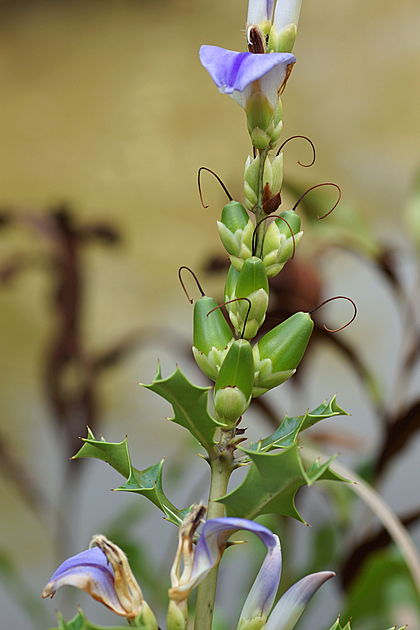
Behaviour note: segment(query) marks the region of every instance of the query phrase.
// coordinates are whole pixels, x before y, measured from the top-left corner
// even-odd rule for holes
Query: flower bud
[[[167,630],[186,630],[187,626],[187,622],[185,613],[183,609],[184,607],[178,605],[174,600],[170,600],[168,608],[166,622],[167,622],[166,626]]]
[[[244,260],[252,255],[252,239],[254,226],[245,209],[239,202],[231,201],[223,209],[221,219],[217,224],[220,237],[224,246],[230,255],[230,259],[235,268],[240,270]]]
[[[276,196],[281,190],[283,179],[283,153],[271,160],[268,156],[265,160],[263,178],[263,202],[267,201],[271,198]],[[245,204],[248,210],[252,211],[258,201],[259,181],[260,155],[258,155],[254,158],[248,157],[245,165],[244,178],[244,182]]]
[[[233,339],[233,334],[221,310],[216,308],[219,304],[212,298],[207,296],[203,296],[194,304],[193,327],[193,346],[192,351],[197,364],[201,371],[211,379],[215,380],[224,358]],[[209,314],[212,309],[217,309],[212,312]]]
[[[255,376],[253,392],[253,396],[257,397],[272,388],[284,382],[293,375],[303,356],[313,330],[314,324],[308,313],[298,312],[271,330],[254,345],[253,351],[255,366]]]
[[[224,360],[215,383],[214,394],[214,406],[220,420],[229,428],[233,427],[236,422],[249,406],[251,400],[254,375],[254,363],[252,349],[248,341],[240,339],[233,342]]]
[[[273,25],[270,31],[268,46],[269,52],[291,52],[295,42],[297,31],[297,27],[301,10],[302,0],[284,0],[277,2],[274,14]]]
[[[291,210],[282,213],[278,215],[284,219],[279,218],[275,221],[271,222],[267,229],[264,237],[262,253],[262,258],[268,277],[272,277],[278,274],[293,254],[295,248],[301,240],[303,233],[300,229],[301,225],[301,221],[298,214]]]
[[[235,275],[231,270],[228,274],[225,287],[225,297],[226,301],[239,298],[247,298],[251,303],[251,308],[246,300],[239,300],[226,305],[232,323],[238,335],[243,335],[244,338],[251,339],[257,334],[258,330],[264,321],[268,305],[269,289],[267,276],[263,262],[258,258],[253,256],[245,261],[240,272]],[[245,330],[243,330],[245,324]]]
[[[296,24],[289,24],[278,31],[274,25],[270,30],[268,42],[268,47],[269,51],[276,52],[291,52],[294,46],[297,34],[297,28]]]

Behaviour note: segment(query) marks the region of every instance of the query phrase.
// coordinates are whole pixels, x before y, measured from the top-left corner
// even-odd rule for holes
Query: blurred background
[[[244,50],[245,0],[226,2],[195,0],[0,1],[0,369],[2,376],[0,408],[0,604],[3,617],[14,630],[52,627],[58,607],[70,618],[80,602],[97,623],[115,623],[112,614],[91,605],[81,593],[62,592],[51,602],[40,602],[39,594],[58,561],[85,548],[92,534],[100,531],[114,536],[131,554],[148,599],[158,606],[167,586],[160,577],[171,565],[177,533],[143,498],[108,491],[122,483],[117,474],[99,461],[69,461],[88,425],[112,442],[128,437],[133,461],[142,469],[166,457],[165,489],[179,508],[206,497],[207,469],[180,428],[166,421],[169,406],[136,383],[151,382],[158,356],[165,375],[178,363],[196,383],[205,383],[190,358],[191,309],[180,289],[176,274],[180,264],[195,268],[208,293],[221,297],[224,259],[214,223],[225,200],[215,181],[203,177],[207,210],[200,206],[195,181],[199,166],[215,169],[237,199],[242,197],[241,178],[249,146],[243,114],[234,102],[220,95],[198,63],[198,47],[204,43]],[[268,395],[266,407],[250,411],[252,437],[269,433],[285,413],[297,415],[335,394],[351,416],[327,421],[310,438],[322,452],[341,452],[341,459],[373,483],[420,543],[418,478],[420,449],[419,280],[420,221],[419,136],[420,5],[417,0],[351,0],[304,2],[295,53],[298,60],[284,96],[284,136],[307,134],[317,147],[317,163],[307,170],[296,163],[310,159],[310,149],[299,139],[285,146],[285,191],[282,209],[289,209],[300,193],[313,184],[332,180],[341,186],[344,198],[335,213],[319,224],[315,218],[334,203],[334,189],[315,190],[301,207],[306,235],[294,261],[288,264],[273,287],[271,322],[337,294],[351,296],[359,307],[357,321],[333,339],[321,327],[346,322],[348,305],[333,304],[320,311],[311,350],[296,379]],[[394,623],[418,623],[415,589],[403,561],[372,514],[354,499],[350,489],[304,491],[299,501],[312,529],[267,523],[281,528],[287,561],[283,587],[309,569],[335,569],[339,579],[315,601],[302,630],[326,629],[339,611],[351,610],[355,630],[379,630]],[[237,578],[237,564],[228,556],[218,622],[221,629],[232,626],[247,584]],[[242,552],[241,572],[249,575],[261,552],[257,547],[254,560]]]

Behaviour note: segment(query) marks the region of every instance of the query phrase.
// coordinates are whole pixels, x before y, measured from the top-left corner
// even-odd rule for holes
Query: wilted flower
[[[244,604],[238,626],[238,630],[258,630],[264,626],[264,630],[291,630],[301,615],[308,601],[323,583],[335,575],[333,572],[322,572],[308,575],[293,586],[283,595],[269,617],[277,592],[280,580],[282,564],[280,542],[277,536],[261,524],[246,519],[227,517],[211,519],[204,524],[200,537],[194,549],[193,537],[204,512],[203,506],[198,506],[199,512],[193,510],[191,515],[180,529],[178,549],[172,571],[172,587],[169,591],[170,599],[178,605],[185,603],[190,593],[219,562],[228,543],[229,538],[235,531],[244,530],[254,533],[264,544],[267,550],[263,563]],[[184,568],[180,571],[181,563]]]
[[[59,588],[67,585],[76,587],[85,591],[95,599],[109,608],[115,613],[130,619],[141,617],[145,621],[145,626],[151,630],[157,630],[157,624],[153,614],[148,605],[144,600],[142,592],[132,572],[124,552],[116,545],[102,535],[96,535],[91,539],[90,548],[64,561],[56,570],[42,592],[42,597],[52,597]]]

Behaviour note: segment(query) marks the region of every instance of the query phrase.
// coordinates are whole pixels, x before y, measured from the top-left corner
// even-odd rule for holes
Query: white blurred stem
[[[330,467],[334,472],[352,482],[349,486],[364,502],[378,518],[397,546],[403,556],[415,584],[420,593],[420,558],[416,548],[407,530],[396,515],[377,492],[358,475],[341,463],[334,462]],[[303,458],[311,462],[317,457],[322,457],[322,454],[311,448],[303,447],[302,454]]]

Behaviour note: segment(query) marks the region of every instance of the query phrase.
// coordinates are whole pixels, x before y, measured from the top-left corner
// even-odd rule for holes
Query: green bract
[[[313,330],[314,324],[308,313],[298,312],[277,326],[269,332],[254,346],[253,350],[255,365],[255,377],[253,395],[255,398],[268,390],[284,382],[293,375],[303,356]]]
[[[192,351],[197,364],[202,372],[212,379],[215,380],[229,346],[233,339],[233,334],[221,310],[217,308],[217,302],[212,298],[207,296],[203,296],[194,304],[193,345]]]
[[[252,339],[257,333],[265,318],[268,305],[269,289],[267,276],[263,262],[258,258],[253,256],[245,261],[240,272],[236,272],[231,266],[227,276],[225,288],[225,300],[227,301],[239,298],[247,298],[251,303],[251,307],[249,311],[249,303],[244,299],[226,305],[232,323],[238,335],[242,335],[247,339]],[[245,324],[245,330],[243,330]]]
[[[227,426],[232,427],[248,407],[252,397],[252,393],[254,376],[254,363],[252,349],[249,342],[243,339],[240,339],[233,342],[224,360],[215,383],[214,394],[214,406],[221,422]]]
[[[279,218],[270,223],[266,231],[263,243],[262,254],[262,258],[268,277],[272,277],[278,274],[293,254],[295,248],[301,240],[303,233],[301,230],[301,221],[299,215],[295,212],[291,210],[283,212],[279,216],[284,218]]]
[[[241,269],[244,260],[252,256],[252,241],[254,226],[245,209],[239,202],[231,201],[225,205],[222,211],[221,221],[217,222],[218,229],[220,237],[224,246],[230,255],[231,262],[237,270]]]

